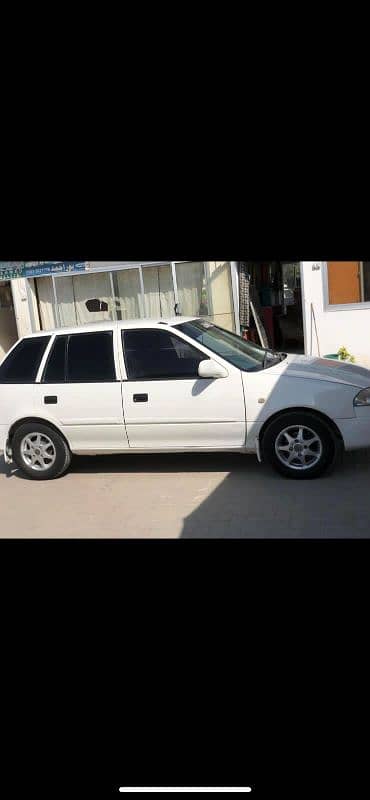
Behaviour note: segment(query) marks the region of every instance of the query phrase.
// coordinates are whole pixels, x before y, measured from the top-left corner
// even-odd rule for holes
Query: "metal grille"
[[[249,328],[250,324],[250,274],[248,268],[248,264],[241,262],[239,272],[239,283],[240,305],[240,323],[242,327]]]

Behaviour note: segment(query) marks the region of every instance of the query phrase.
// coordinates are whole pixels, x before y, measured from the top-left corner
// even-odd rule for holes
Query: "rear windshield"
[[[18,344],[11,352],[0,367],[0,383],[27,384],[35,382],[42,358],[50,340],[50,336],[41,336],[21,340]]]

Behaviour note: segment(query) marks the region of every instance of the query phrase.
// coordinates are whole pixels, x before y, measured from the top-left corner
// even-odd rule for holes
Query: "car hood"
[[[315,379],[323,381],[329,381],[334,383],[350,385],[360,389],[370,387],[370,370],[364,368],[350,363],[316,357],[309,357],[293,355],[289,355],[282,363],[272,368],[270,372],[282,374],[288,377]]]

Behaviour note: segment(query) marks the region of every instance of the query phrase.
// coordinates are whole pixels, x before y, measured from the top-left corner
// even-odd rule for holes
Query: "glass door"
[[[171,264],[159,266],[142,268],[144,291],[145,314],[148,319],[173,317],[175,314],[175,295],[172,274]]]
[[[185,262],[183,263],[176,263],[176,278],[178,294],[180,315],[185,316],[208,316],[209,312],[208,303],[207,291],[205,283],[205,267],[203,262]]]
[[[97,322],[114,320],[115,316],[111,282],[109,272],[102,272],[100,273],[93,273],[86,275],[77,275],[73,276],[73,285],[74,299],[78,326]],[[99,300],[103,305],[105,310],[91,312],[87,306],[87,302],[95,299]],[[59,287],[59,283],[56,279],[57,292]]]
[[[231,270],[231,266],[230,262],[222,261],[210,261],[205,264],[206,270],[206,279],[208,299],[209,317],[215,324],[231,331],[235,332],[235,321],[234,304],[232,288]]]
[[[144,309],[144,300],[142,294],[140,272],[140,268],[130,268],[124,270],[112,273],[113,282],[116,296],[116,304],[118,315],[118,319],[127,320],[143,318],[145,316]]]

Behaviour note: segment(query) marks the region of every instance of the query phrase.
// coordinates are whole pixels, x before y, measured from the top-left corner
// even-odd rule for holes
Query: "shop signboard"
[[[23,278],[32,278],[52,275],[78,273],[85,272],[88,268],[89,262],[67,261],[40,261],[14,262],[16,261],[4,262],[0,262],[0,280],[11,280]]]

